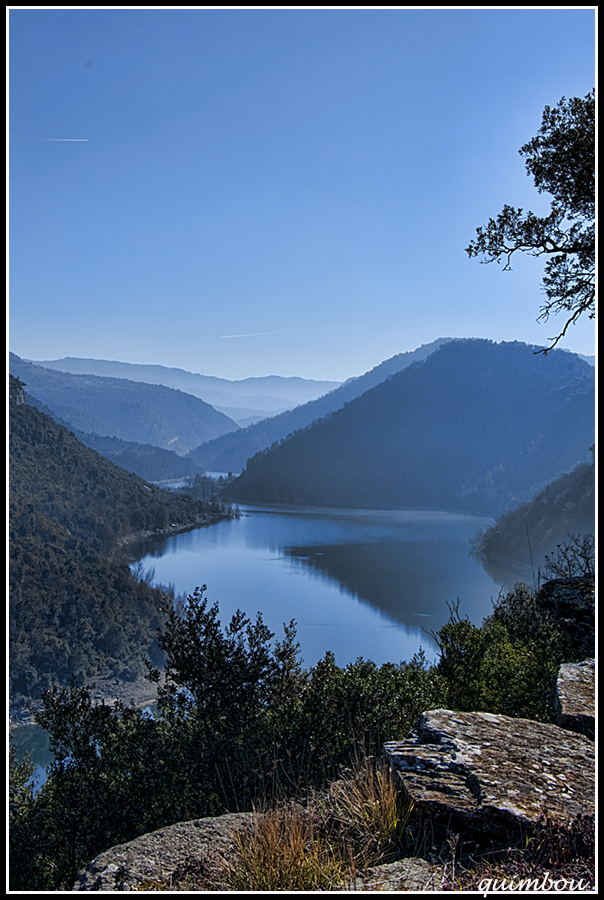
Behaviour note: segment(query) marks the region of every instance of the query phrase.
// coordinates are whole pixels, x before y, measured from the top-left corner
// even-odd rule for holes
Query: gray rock
[[[353,881],[334,889],[341,891],[438,891],[440,886],[437,876],[438,872],[437,867],[420,858],[407,858],[396,862],[370,868],[358,875]]]
[[[565,822],[580,814],[594,814],[594,744],[585,737],[552,725],[485,713],[432,710],[423,714],[406,741],[387,743],[384,748],[391,765],[398,771],[419,816],[430,816],[448,826],[475,831],[495,836],[506,831],[513,825],[526,826],[535,823],[545,813],[555,822]]]
[[[77,891],[125,891],[148,882],[169,881],[171,875],[194,862],[197,876],[206,877],[214,890],[220,889],[221,862],[231,857],[235,849],[233,841],[233,832],[247,824],[253,819],[253,813],[237,813],[179,823],[141,836],[128,843],[115,846],[97,856],[89,866],[78,874],[72,890]]]
[[[558,675],[555,701],[558,726],[574,731],[592,738],[595,737],[595,658],[578,663],[568,663],[561,666]]]

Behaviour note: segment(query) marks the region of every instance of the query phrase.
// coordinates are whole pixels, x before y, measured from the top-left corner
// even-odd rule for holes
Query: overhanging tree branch
[[[552,194],[551,213],[544,218],[506,204],[495,220],[491,218],[486,226],[477,228],[476,237],[465,250],[470,257],[480,257],[483,264],[504,261],[503,271],[510,271],[512,256],[519,252],[536,257],[547,256],[542,287],[546,298],[537,321],[547,320],[551,314],[570,313],[560,333],[549,340],[551,345],[542,352],[552,349],[583,314],[595,318],[595,98],[593,90],[584,98],[562,99],[556,108],[545,107],[539,134],[519,150],[526,159],[527,172],[532,175],[537,191]]]

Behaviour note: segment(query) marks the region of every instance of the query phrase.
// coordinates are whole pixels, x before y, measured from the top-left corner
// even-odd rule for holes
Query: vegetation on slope
[[[572,534],[595,534],[595,464],[582,463],[568,474],[562,475],[549,484],[530,501],[502,515],[491,528],[478,534],[472,541],[472,553],[481,561],[487,572],[499,581],[505,573],[515,569],[524,577],[530,572],[532,577],[538,577],[539,571],[544,569],[547,555],[552,553],[556,546],[568,541]]]
[[[438,664],[429,666],[421,653],[410,661],[380,665],[361,659],[340,669],[330,652],[307,672],[300,664],[294,622],[285,627],[283,640],[275,644],[259,613],[254,623],[239,611],[223,629],[216,605],[210,607],[202,586],[177,609],[171,604],[158,642],[167,656],[163,679],[152,666],[149,677],[158,685],[159,709],[155,719],[137,709],[93,704],[88,689],[79,686],[47,692],[37,720],[48,729],[56,759],[48,771],[48,780],[35,798],[24,771],[13,765],[11,804],[11,888],[34,890],[70,886],[79,868],[104,849],[177,821],[242,810],[289,797],[302,802],[353,765],[358,756],[379,755],[383,741],[401,739],[422,710],[440,707],[491,712],[552,722],[554,681],[559,664],[593,653],[594,625],[578,639],[556,621],[538,593],[521,584],[500,599],[480,629],[452,610],[451,620],[435,636],[441,650]]]
[[[347,507],[436,509],[497,515],[531,498],[538,489],[584,460],[594,435],[595,391],[594,369],[575,356],[561,351],[550,352],[545,359],[526,344],[473,339],[448,342],[422,362],[413,364],[326,418],[253,457],[240,477],[226,490],[226,496],[243,501],[293,503]]]
[[[170,450],[166,450],[156,446],[129,441],[124,441],[118,438],[75,431],[75,435],[84,445],[93,449],[125,470],[133,473],[148,481],[156,482],[189,478],[205,473],[189,459]]]
[[[211,471],[227,471],[240,472],[250,457],[262,451],[296,431],[331,413],[414,362],[424,359],[450,339],[442,338],[411,351],[398,354],[386,360],[360,376],[349,379],[340,386],[321,397],[247,427],[235,433],[224,435],[206,443],[187,454],[193,462]]]
[[[24,402],[49,416],[72,432],[81,443],[94,450],[120,467],[139,476],[147,481],[159,481],[192,477],[198,473],[199,469],[192,461],[171,450],[166,450],[154,445],[122,440],[111,436],[88,433],[78,430],[72,430],[69,424],[47,406],[28,392],[24,390]]]
[[[133,578],[126,564],[108,559],[117,538],[135,532],[195,524],[228,514],[217,501],[210,505],[151,486],[80,444],[72,433],[43,413],[18,400],[18,382],[10,376],[14,399],[10,405],[9,476],[10,594],[9,619],[11,702],[17,704],[39,696],[44,688],[67,683],[73,673],[92,681],[111,677],[130,682],[143,674],[146,656],[157,659],[156,628],[161,622],[159,593]]]
[[[116,437],[124,440],[150,444],[184,454],[203,442],[240,428],[235,422],[199,398],[167,387],[130,381],[123,378],[111,378],[89,375],[74,375],[43,368],[28,362],[11,353],[9,362],[10,372],[26,383],[30,393],[47,406],[71,428],[85,432]]]

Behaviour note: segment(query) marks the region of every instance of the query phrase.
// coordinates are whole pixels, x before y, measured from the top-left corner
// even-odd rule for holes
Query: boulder
[[[233,839],[234,831],[248,824],[253,817],[253,813],[236,813],[179,823],[141,836],[127,843],[115,846],[96,857],[92,863],[79,873],[72,889],[76,891],[127,891],[145,884],[170,881],[170,877],[176,873],[180,879],[186,878],[188,868],[193,869],[196,882],[205,881],[212,890],[219,890],[223,885],[223,862],[232,856],[235,850]]]
[[[423,713],[407,740],[387,743],[384,748],[387,757],[402,779],[406,792],[414,802],[416,812],[446,826],[493,836],[503,836],[513,826],[530,827],[546,814],[553,822],[565,823],[580,814],[594,814],[594,744],[587,738],[553,725],[486,713],[460,712],[438,709]]]
[[[592,738],[595,738],[595,659],[590,659],[583,662],[562,664],[558,674],[555,701],[558,726],[574,731]]]

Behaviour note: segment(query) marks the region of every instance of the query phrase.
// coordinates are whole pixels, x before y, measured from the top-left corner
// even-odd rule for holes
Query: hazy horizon
[[[228,380],[238,381],[253,378],[263,378],[278,377],[291,378],[302,377],[307,380],[326,381],[333,381],[341,384],[348,379],[362,375],[379,365],[386,360],[378,360],[365,371],[351,374],[345,379],[324,379],[319,376],[302,376],[290,375],[284,376],[277,372],[268,372],[263,375],[251,375],[233,379],[223,375],[218,376],[211,372],[196,371],[176,365],[167,366],[161,362],[149,360],[145,362],[120,359],[107,359],[99,357],[77,357],[72,354],[68,356],[52,358],[48,357],[42,360],[37,360],[16,354],[29,362],[41,365],[45,362],[57,362],[63,359],[89,359],[97,361],[124,363],[131,365],[148,366],[163,366],[167,368],[180,369],[191,374],[196,374]],[[585,354],[564,346],[557,346],[556,350],[575,353],[589,361],[595,363],[595,353]],[[416,347],[399,351],[399,353],[412,352],[422,346],[432,343],[432,341],[426,341]],[[472,339],[477,336],[466,336]],[[11,350],[14,354],[16,351]]]
[[[543,261],[528,257],[515,260],[512,273],[468,259],[465,249],[481,227],[507,203],[541,214],[550,208],[546,195],[538,194],[517,150],[538,132],[544,107],[566,97],[585,96],[595,83],[595,8],[180,9],[11,8],[9,12],[10,349],[33,361],[77,357],[163,365],[233,380],[272,375],[344,382],[395,355],[448,335],[543,345],[563,327],[559,316],[538,324]],[[589,356],[595,353],[594,323],[584,318],[567,332],[563,347]]]

